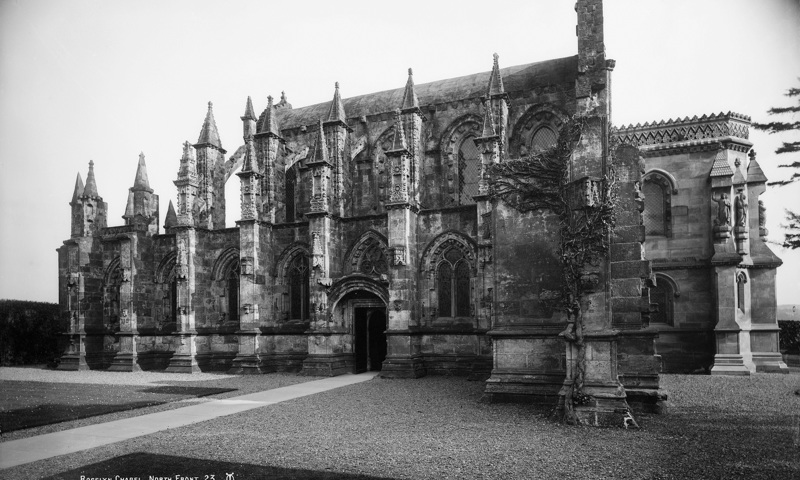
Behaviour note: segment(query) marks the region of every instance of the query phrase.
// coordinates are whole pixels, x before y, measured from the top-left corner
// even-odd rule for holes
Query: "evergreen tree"
[[[776,121],[765,123],[753,123],[754,128],[768,132],[769,134],[789,132],[800,132],[800,120],[796,119],[800,111],[800,88],[792,87],[786,93],[786,97],[797,97],[798,103],[794,106],[771,108],[766,112],[770,115],[777,115],[792,114],[790,121]],[[782,226],[787,229],[783,243],[784,247],[792,249],[800,248],[800,213],[786,209],[786,215],[787,225]],[[800,161],[795,157],[794,162],[778,165],[782,168],[789,168],[795,170],[789,179],[771,182],[767,185],[784,186],[800,180]],[[784,141],[780,147],[775,150],[775,154],[788,154],[800,152],[800,140]]]

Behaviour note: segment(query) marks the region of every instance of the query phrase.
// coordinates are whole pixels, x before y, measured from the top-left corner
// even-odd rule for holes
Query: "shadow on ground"
[[[264,479],[277,480],[392,480],[388,477],[378,477],[361,474],[354,474],[332,471],[319,471],[303,469],[295,469],[199,459],[193,458],[136,452],[60,473],[46,478],[54,480],[58,479],[95,478],[154,478],[162,477],[172,479],[179,477],[193,477],[201,479],[230,480]]]
[[[91,417],[189,399],[229,392],[237,390],[232,388],[221,388],[174,386],[135,386],[83,384],[53,384],[38,382],[4,381],[0,394],[0,431],[7,432]]]

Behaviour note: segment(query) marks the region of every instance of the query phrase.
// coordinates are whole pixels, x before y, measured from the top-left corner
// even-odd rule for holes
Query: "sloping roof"
[[[577,74],[577,56],[563,58],[500,69],[504,88],[513,98],[515,92],[529,91],[541,86],[573,82]],[[415,84],[414,88],[421,106],[434,105],[469,99],[485,97],[491,74],[491,70],[480,73],[422,84]],[[394,111],[402,105],[405,87],[342,99],[347,118],[357,118],[363,115],[370,115]],[[331,107],[331,101],[301,108],[278,110],[278,123],[281,130],[304,126],[314,125],[321,119],[325,119]],[[262,112],[259,119],[259,130],[264,120],[266,112]]]

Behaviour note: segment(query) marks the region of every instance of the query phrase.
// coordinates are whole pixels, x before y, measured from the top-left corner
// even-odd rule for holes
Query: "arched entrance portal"
[[[386,333],[386,308],[382,306],[359,306],[354,309],[354,338],[355,374],[367,371],[380,371],[387,352]]]
[[[346,331],[343,348],[344,352],[352,353],[352,373],[360,373],[368,371],[380,371],[387,354],[387,343],[386,332],[388,324],[388,316],[385,298],[389,295],[382,286],[371,280],[358,277],[334,286],[331,290],[331,296],[339,299],[334,303],[333,312],[334,323],[342,325]]]

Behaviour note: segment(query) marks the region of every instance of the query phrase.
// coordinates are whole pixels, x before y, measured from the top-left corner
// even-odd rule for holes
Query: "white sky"
[[[98,190],[109,205],[109,226],[121,225],[129,187],[133,184],[139,152],[145,152],[151,186],[161,198],[161,225],[170,199],[177,197],[174,185],[183,140],[196,141],[210,99],[224,147],[232,154],[242,141],[240,117],[250,94],[258,114],[265,108],[268,94],[278,99],[283,89],[294,108],[331,100],[335,81],[339,81],[344,98],[404,86],[407,68],[413,66],[416,84],[490,70],[494,51],[499,54],[501,67],[573,55],[577,52],[574,1],[473,0],[380,2],[372,1],[210,1],[0,0],[0,297],[57,302],[57,247],[70,236],[70,201],[77,171],[85,181],[89,159],[94,160]],[[782,94],[800,78],[800,7],[797,0],[605,0],[606,54],[618,62],[613,77],[613,122],[617,125],[730,111],[743,113],[765,122],[768,107],[791,104]],[[779,239],[783,207],[800,207],[800,185],[769,189],[762,197],[767,207],[770,238]],[[773,248],[785,262],[778,274],[778,303],[800,303],[800,253]],[[772,154],[781,138],[750,131],[761,166],[770,179],[788,178],[790,171],[775,167],[792,159]],[[229,227],[238,216],[238,181],[229,182]]]

